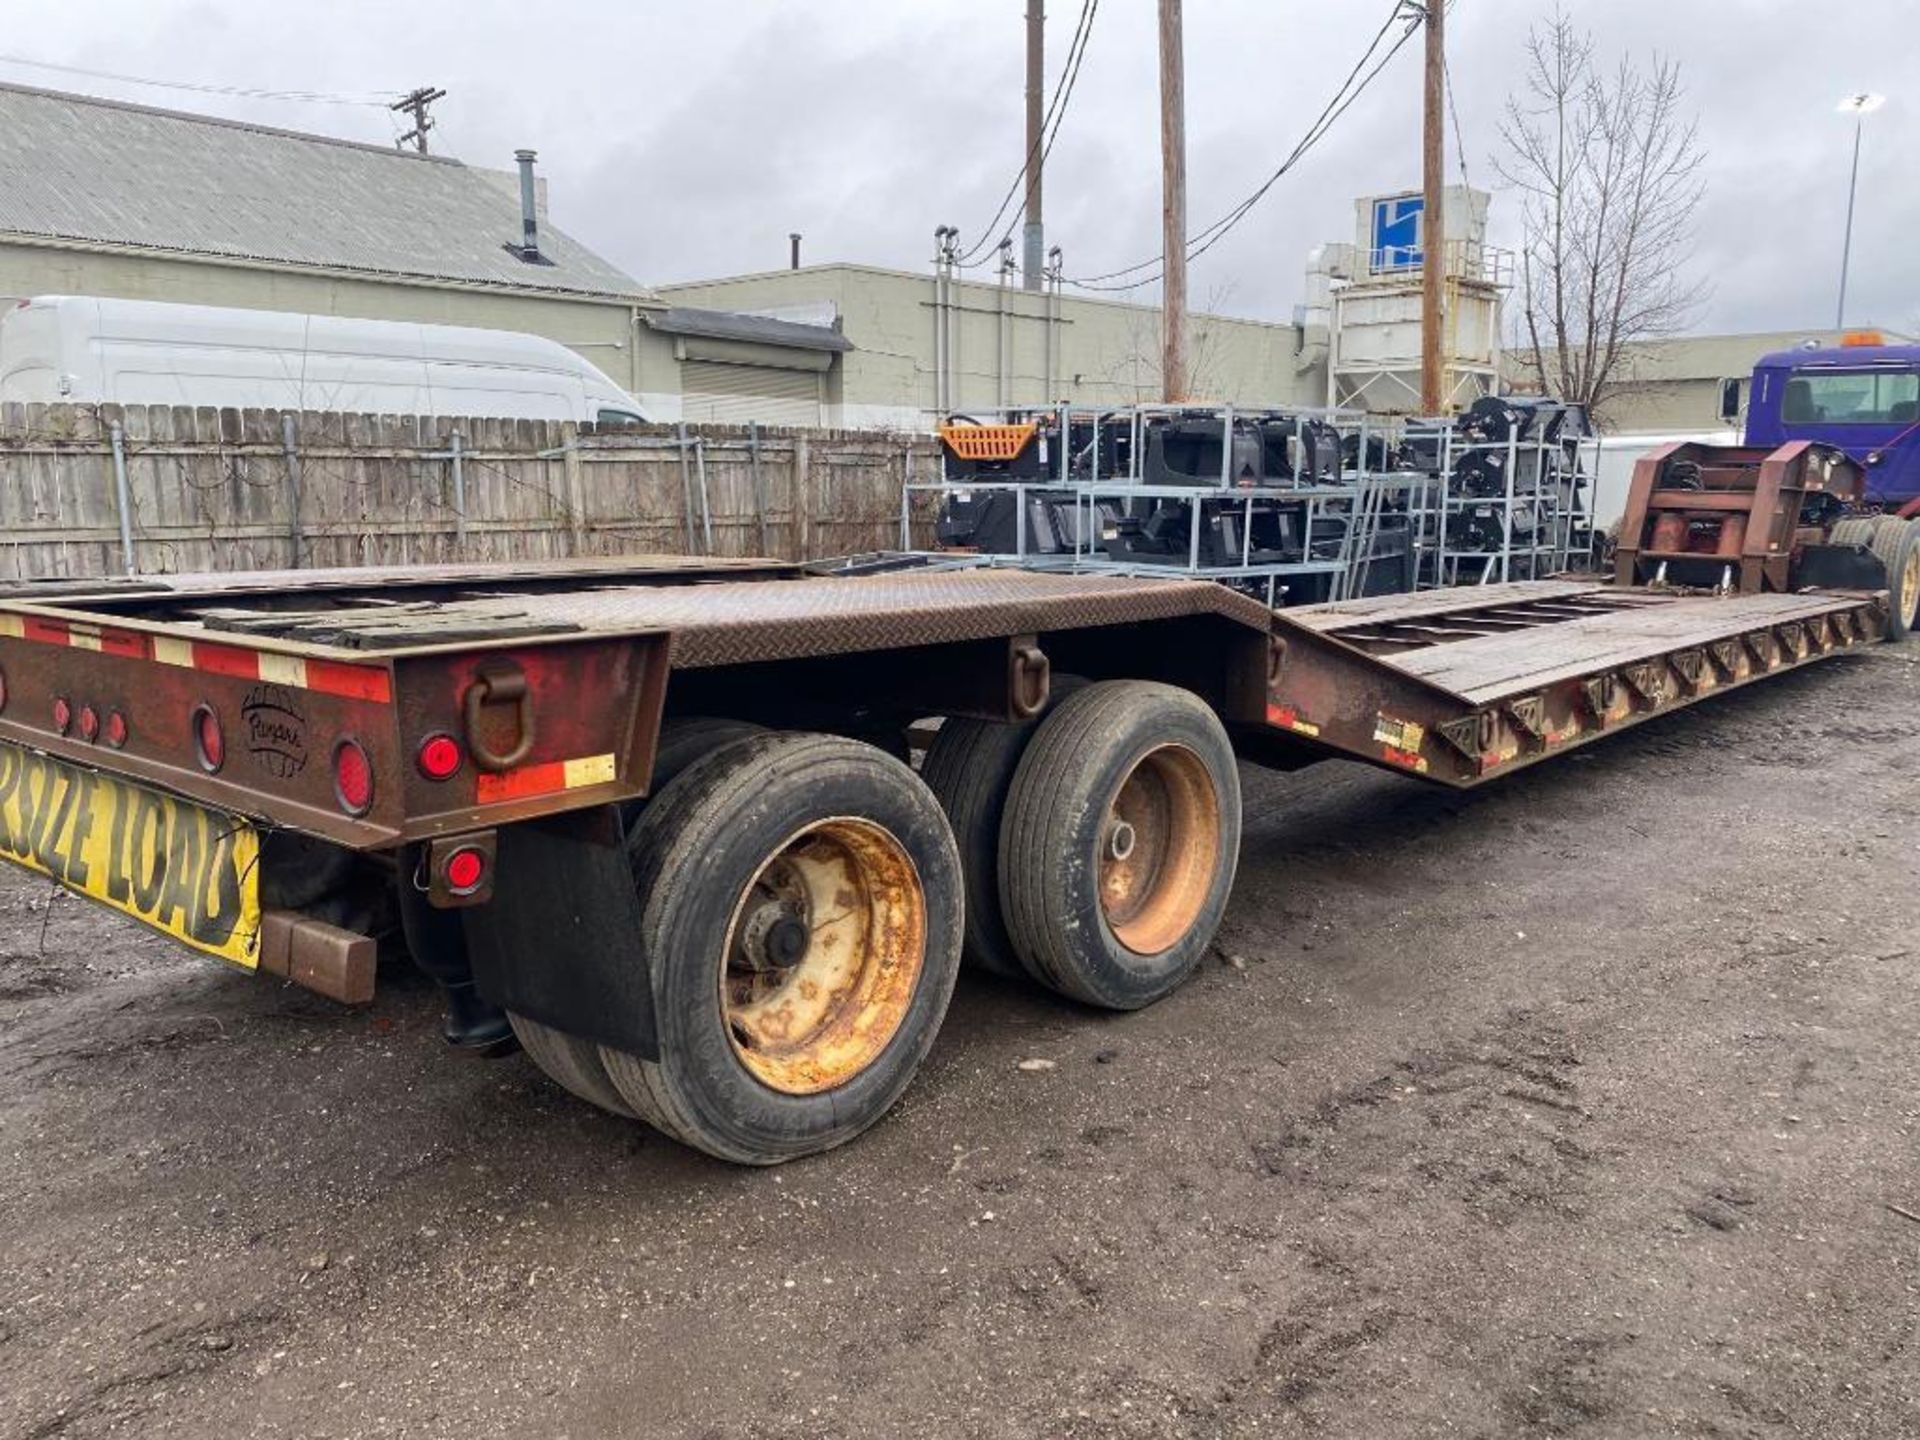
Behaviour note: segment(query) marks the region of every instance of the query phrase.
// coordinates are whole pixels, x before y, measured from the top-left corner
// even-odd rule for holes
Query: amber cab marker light
[[[423,776],[431,781],[445,781],[457,774],[465,759],[458,743],[450,734],[439,732],[428,736],[422,741],[417,754],[417,765]]]
[[[224,763],[224,733],[218,716],[211,706],[203,703],[195,708],[192,717],[192,726],[198,761],[203,769],[210,773],[217,773]]]
[[[347,814],[356,817],[366,814],[373,802],[374,778],[372,762],[365,748],[356,740],[347,737],[336,744],[333,754],[333,769],[337,802]]]

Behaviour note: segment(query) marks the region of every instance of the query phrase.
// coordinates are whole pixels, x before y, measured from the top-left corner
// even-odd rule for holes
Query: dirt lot
[[[1241,882],[1215,957],[1180,995],[1138,1017],[1096,1016],[1022,987],[966,980],[930,1064],[895,1115],[849,1149],[769,1173],[723,1168],[574,1102],[522,1060],[460,1064],[438,1054],[431,990],[402,972],[365,1014],[219,970],[16,873],[0,879],[0,1425],[5,1437],[133,1435],[786,1436],[1920,1436],[1920,747],[1920,645],[1831,661],[1462,798],[1345,765],[1280,777],[1250,771]]]

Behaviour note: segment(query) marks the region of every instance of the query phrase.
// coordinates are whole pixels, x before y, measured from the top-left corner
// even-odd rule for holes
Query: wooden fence
[[[411,565],[463,560],[516,560],[660,552],[808,558],[899,546],[902,483],[934,478],[938,463],[932,438],[867,432],[715,426],[664,426],[598,434],[561,422],[195,408],[7,404],[0,407],[0,579],[344,565]],[[913,543],[928,541],[931,512],[923,491],[914,510]]]

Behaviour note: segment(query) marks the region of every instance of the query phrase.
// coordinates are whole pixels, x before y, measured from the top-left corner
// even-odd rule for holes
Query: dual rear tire
[[[1888,640],[1900,641],[1920,630],[1920,522],[1889,515],[1877,515],[1842,520],[1832,528],[1830,543],[1864,546],[1883,563],[1889,592]]]
[[[1026,975],[1084,1003],[1131,1010],[1157,1000],[1190,974],[1216,929],[1234,874],[1241,806],[1231,746],[1215,715],[1196,697],[1168,686],[1111,681],[1074,690],[1039,725],[986,727],[950,721],[926,758],[927,780],[871,745],[828,735],[766,732],[734,722],[678,722],[663,738],[654,794],[630,820],[628,839],[659,1037],[657,1060],[592,1042],[516,1015],[513,1023],[530,1057],[564,1088],[607,1111],[641,1119],[678,1141],[737,1164],[770,1164],[831,1148],[859,1134],[889,1109],[909,1084],[944,1018],[964,949],[974,962]]]

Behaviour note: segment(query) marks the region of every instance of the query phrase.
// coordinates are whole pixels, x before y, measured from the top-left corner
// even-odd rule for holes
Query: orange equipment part
[[[956,458],[979,461],[1011,461],[1021,453],[1036,433],[1037,424],[1033,422],[981,425],[941,425],[938,432],[941,439]]]
[[[1741,557],[1744,551],[1748,520],[1746,515],[1738,513],[1725,515],[1719,530],[1715,554],[1733,560]]]

